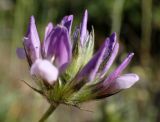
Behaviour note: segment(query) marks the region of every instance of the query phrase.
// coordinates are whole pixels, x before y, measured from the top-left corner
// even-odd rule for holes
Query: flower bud
[[[51,85],[54,84],[55,81],[57,80],[59,72],[57,68],[50,62],[47,60],[37,59],[33,65],[31,67],[30,71],[31,75],[34,75],[43,79],[48,83]]]

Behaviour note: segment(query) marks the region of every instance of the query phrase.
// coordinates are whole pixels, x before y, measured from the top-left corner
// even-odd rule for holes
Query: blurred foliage
[[[118,33],[121,46],[116,64],[118,65],[127,52],[131,51],[135,52],[135,56],[127,72],[136,72],[140,77],[140,82],[130,89],[100,102],[85,103],[83,107],[88,110],[91,110],[95,112],[88,112],[71,107],[63,106],[59,107],[49,120],[49,121],[70,122],[72,121],[77,122],[160,122],[160,48],[160,0],[90,0],[86,1],[82,0],[0,0],[0,76],[0,121],[5,122],[34,122],[38,120],[48,106],[47,102],[40,96],[35,93],[18,79],[23,79],[30,82],[33,86],[36,84],[30,79],[26,62],[20,61],[17,58],[15,52],[16,48],[21,45],[21,41],[26,31],[29,18],[31,15],[35,15],[38,30],[40,34],[41,39],[43,39],[44,29],[49,21],[56,23],[60,22],[60,20],[64,15],[73,14],[74,16],[74,26],[80,22],[83,13],[86,8],[89,12],[89,20],[88,27],[90,31],[92,25],[94,26],[96,38],[96,50],[102,42],[111,32],[115,31]]]

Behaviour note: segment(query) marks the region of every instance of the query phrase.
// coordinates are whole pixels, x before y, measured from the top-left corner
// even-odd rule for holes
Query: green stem
[[[39,121],[40,122],[45,122],[46,119],[53,113],[56,108],[57,108],[58,104],[51,104],[47,111],[46,111],[42,117]]]

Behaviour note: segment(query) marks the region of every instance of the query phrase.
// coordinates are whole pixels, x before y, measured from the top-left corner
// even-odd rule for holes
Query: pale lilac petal
[[[47,26],[45,30],[45,34],[43,44],[42,50],[44,58],[45,56],[46,58],[48,47],[49,47],[50,39],[49,34],[50,36],[51,32],[53,29],[54,28],[52,23],[50,22]]]
[[[27,54],[31,61],[33,62],[37,59],[41,57],[40,48],[40,42],[38,34],[35,23],[35,20],[33,16],[31,16],[30,21],[28,28],[28,31],[25,37],[24,38],[24,46]]]
[[[122,90],[120,89],[125,89],[129,88],[139,80],[139,76],[135,74],[131,74],[133,73],[129,74],[125,74],[121,76],[119,76],[114,82],[113,80],[113,84],[110,86],[113,91]]]
[[[128,65],[130,62],[134,54],[135,53],[130,53],[118,67],[108,76],[106,80],[103,81],[103,85],[105,86],[111,84],[109,83],[113,83],[111,82],[114,81],[121,73]]]
[[[55,61],[54,59],[55,64],[60,70],[64,70],[68,64],[71,60],[72,53],[71,52],[71,44],[67,29],[65,27],[61,26],[57,26],[54,30],[50,36],[50,40],[49,47],[47,53],[47,57],[53,59],[54,57]]]
[[[78,77],[79,78],[81,79],[83,77],[88,77],[88,81],[90,81],[94,80],[94,77],[95,79],[97,73],[98,73],[100,66],[105,59],[110,55],[110,51],[111,51],[114,45],[116,40],[114,39],[107,38],[104,43],[99,50],[93,57],[86,65],[79,74]]]
[[[86,9],[85,11],[81,25],[80,32],[80,37],[81,45],[83,46],[85,44],[87,33],[87,26],[88,16],[88,12]]]
[[[66,16],[62,19],[61,24],[67,28],[70,35],[71,32],[71,30],[73,19],[73,15],[68,15],[70,16]]]
[[[42,78],[44,80],[51,85],[55,83],[58,77],[58,73],[59,73],[58,69],[50,62],[47,60],[37,59],[31,67],[30,71],[31,75],[35,75],[34,76]]]
[[[17,48],[16,51],[18,58],[23,59],[27,58],[26,57],[26,54],[24,48]]]
[[[107,89],[100,90],[102,91],[98,94],[96,98],[98,99],[108,97],[117,93],[124,89],[127,89],[134,85],[139,79],[139,76],[137,74],[129,73],[131,74],[126,74],[118,77],[113,81],[109,84],[110,85],[105,88]]]

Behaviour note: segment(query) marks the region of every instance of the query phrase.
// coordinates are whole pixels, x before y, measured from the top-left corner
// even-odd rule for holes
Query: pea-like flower
[[[50,23],[46,26],[43,42],[40,41],[36,27],[35,20],[33,16],[31,16],[30,21],[27,32],[23,40],[23,48],[18,48],[17,53],[20,58],[26,58],[28,62],[29,66],[30,73],[36,82],[39,89],[34,88],[30,86],[31,88],[39,93],[45,97],[51,105],[51,106],[44,116],[42,117],[41,121],[45,120],[59,104],[67,104],[75,106],[80,103],[92,100],[108,97],[117,93],[125,89],[129,88],[139,80],[138,75],[131,73],[126,74],[122,75],[122,72],[127,66],[133,57],[134,53],[130,53],[116,69],[112,72],[108,74],[108,71],[116,57],[119,48],[119,44],[117,41],[116,33],[111,34],[111,36],[106,38],[104,42],[97,52],[93,55],[94,45],[94,29],[90,33],[87,29],[88,12],[86,10],[82,21],[80,25],[76,27],[73,33],[71,32],[71,28],[73,20],[73,15],[65,16],[62,20],[58,25],[54,25]]]

